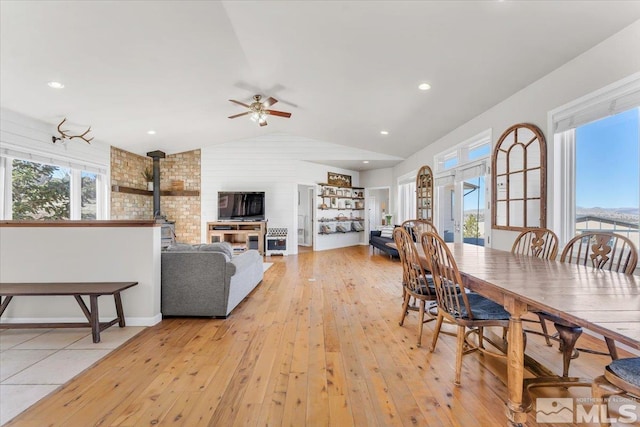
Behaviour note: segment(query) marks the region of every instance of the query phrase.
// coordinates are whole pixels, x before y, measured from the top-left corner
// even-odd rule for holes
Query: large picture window
[[[639,248],[638,228],[640,221],[640,172],[639,163],[640,155],[639,122],[640,108],[636,108],[575,128],[575,199],[574,234],[595,231],[610,231],[625,235]]]
[[[626,236],[638,246],[640,242],[639,234],[640,214],[640,72],[616,83],[550,112],[550,124],[554,133],[554,227],[562,242],[566,242],[576,235],[591,231],[601,231],[614,232]]]
[[[80,167],[74,167],[70,164],[65,166],[45,163],[37,161],[6,157],[1,157],[0,161],[3,171],[4,219],[19,220],[85,220],[106,219],[106,203],[102,200],[104,181],[104,175],[91,171],[84,170]]]

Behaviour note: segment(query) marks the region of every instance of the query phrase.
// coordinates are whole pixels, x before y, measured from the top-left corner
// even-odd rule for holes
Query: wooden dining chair
[[[559,239],[553,231],[545,228],[535,228],[522,231],[516,238],[512,246],[511,252],[515,254],[538,257],[542,259],[555,260],[557,256]],[[525,332],[539,334],[544,336],[547,345],[552,346],[544,316],[540,313],[536,312],[538,320],[528,319],[523,319],[523,321],[539,323],[542,330],[541,334],[536,331],[528,330]]]
[[[604,375],[595,378],[592,384],[592,397],[597,404],[604,405],[606,409],[603,411],[598,411],[601,426],[609,426],[609,421],[607,400],[610,396],[617,395],[627,395],[632,402],[635,401],[636,405],[640,396],[640,357],[613,360],[605,369]]]
[[[560,256],[560,261],[606,270],[629,274],[633,274],[638,262],[638,253],[633,243],[626,237],[615,233],[595,232],[588,232],[576,236],[567,243]],[[554,326],[558,332],[563,356],[563,376],[567,377],[576,342],[582,333],[582,328],[576,325],[546,313],[545,318],[554,322]],[[615,341],[605,336],[605,341],[608,348],[608,353],[604,353],[588,349],[578,349],[581,351],[598,354],[607,354],[614,360],[618,359]]]
[[[522,231],[516,238],[511,249],[511,253],[537,257],[542,259],[555,260],[558,252],[558,236],[552,231],[545,228],[533,228]]]
[[[428,268],[431,270],[435,286],[438,309],[436,325],[430,352],[435,350],[442,324],[445,319],[450,322],[457,325],[457,338],[456,367],[454,385],[460,385],[462,356],[477,350],[490,355],[506,358],[505,354],[486,350],[484,346],[485,340],[497,349],[501,348],[484,336],[483,329],[487,327],[497,327],[508,328],[510,315],[502,306],[478,294],[466,290],[456,263],[449,249],[443,239],[433,232],[424,232],[420,239],[427,262]],[[477,344],[468,339],[471,334],[477,334]]]
[[[418,242],[419,239],[422,233],[429,231],[438,234],[438,231],[436,227],[431,221],[424,219],[411,219],[403,222],[401,226],[409,232],[414,242]]]
[[[416,246],[409,233],[402,227],[395,227],[393,234],[394,238],[399,254],[403,270],[403,297],[402,314],[399,323],[402,326],[409,310],[409,302],[412,297],[418,302],[419,306],[418,310],[419,314],[418,318],[419,322],[417,342],[417,346],[420,348],[424,322],[434,319],[429,313],[426,306],[427,302],[434,303],[436,302],[435,288],[431,276],[426,273],[422,266]],[[429,316],[430,318],[425,320],[425,316]]]

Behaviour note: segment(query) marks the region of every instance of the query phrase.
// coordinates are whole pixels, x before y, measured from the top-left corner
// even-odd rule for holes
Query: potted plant
[[[153,168],[149,166],[148,166],[143,170],[142,175],[147,183],[147,188],[149,191],[153,191],[153,178],[154,180]]]

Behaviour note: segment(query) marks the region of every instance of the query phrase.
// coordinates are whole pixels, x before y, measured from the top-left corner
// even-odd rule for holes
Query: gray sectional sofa
[[[170,246],[161,254],[161,309],[163,316],[190,316],[227,317],[231,312],[263,279],[263,260],[257,250],[250,250],[234,256],[230,243],[223,242],[204,245],[190,245],[178,244]]]

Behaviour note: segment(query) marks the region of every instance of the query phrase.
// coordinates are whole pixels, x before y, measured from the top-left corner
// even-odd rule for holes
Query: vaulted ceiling
[[[171,153],[275,133],[305,137],[389,155],[391,160],[408,156],[575,57],[640,18],[640,1],[499,1],[193,1],[2,1],[0,29],[0,106],[55,125],[66,116],[71,128],[92,126],[95,139],[138,153],[159,149]],[[269,117],[268,126],[260,127],[246,117],[231,120],[226,117],[244,111],[227,99],[249,102],[255,93],[280,100],[271,108],[292,112],[292,118]],[[47,87],[48,81],[64,82],[64,90]],[[419,83],[430,83],[431,90],[418,91]]]

